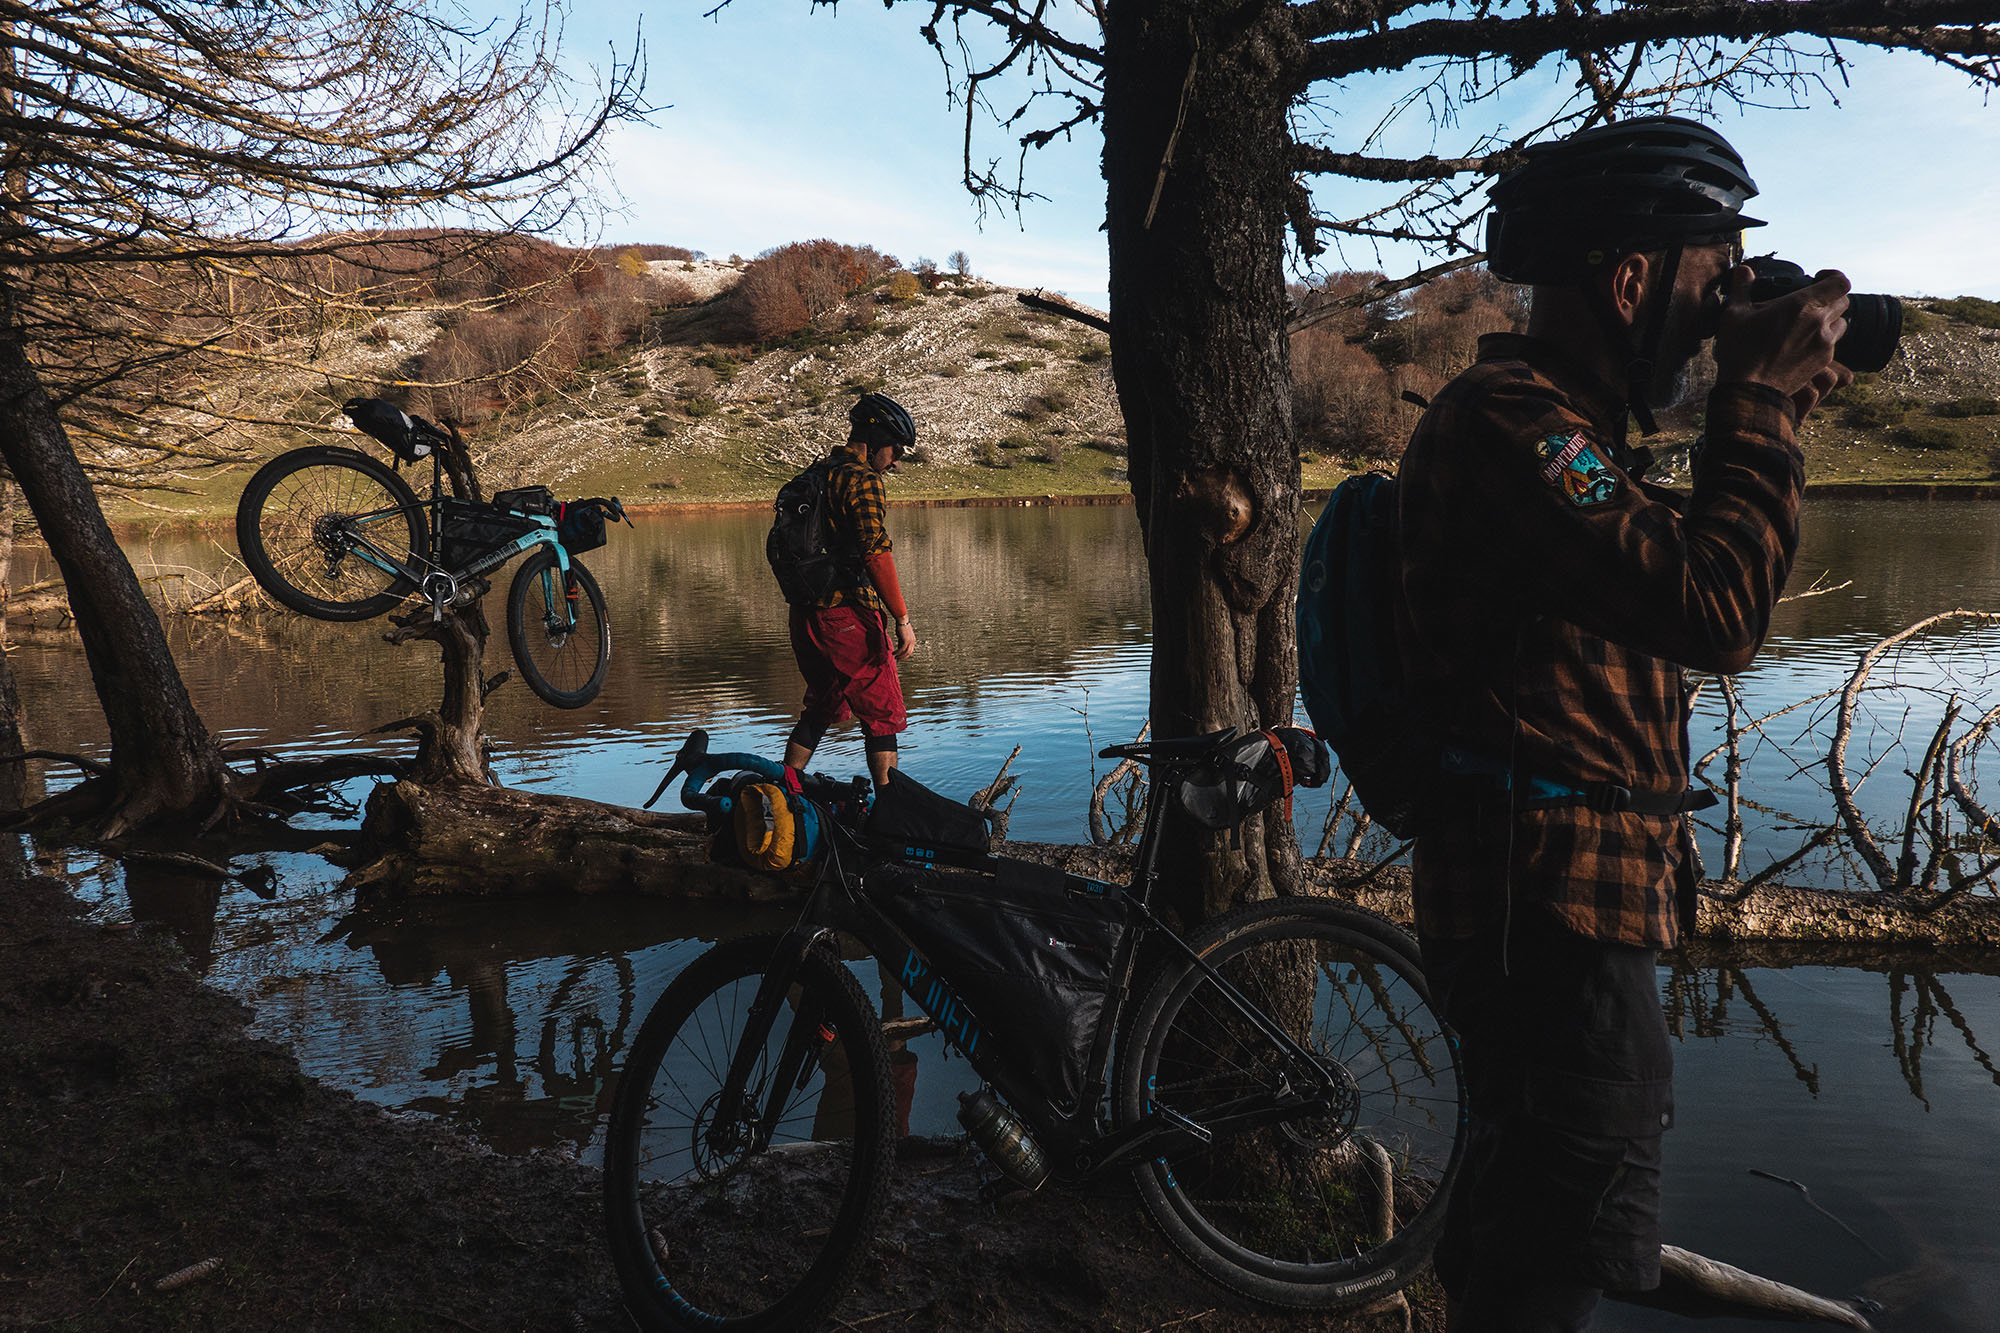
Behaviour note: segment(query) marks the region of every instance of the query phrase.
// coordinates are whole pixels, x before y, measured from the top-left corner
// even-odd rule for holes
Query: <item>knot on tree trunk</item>
[[[1183,483],[1180,496],[1183,509],[1202,535],[1218,546],[1230,545],[1241,540],[1253,527],[1256,516],[1255,498],[1245,479],[1233,467],[1209,466],[1190,473]]]

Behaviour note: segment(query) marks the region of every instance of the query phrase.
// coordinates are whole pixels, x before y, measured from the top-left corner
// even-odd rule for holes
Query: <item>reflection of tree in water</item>
[[[1889,975],[1893,1051],[1903,1078],[1915,1097],[1929,1110],[1931,1105],[1923,1089],[1922,1062],[1924,1051],[1934,1043],[1936,1018],[1942,1013],[1956,1030],[1978,1065],[2000,1086],[2000,1073],[1979,1043],[1971,1027],[1934,972],[1892,970]],[[1905,1001],[1913,991],[1915,1007],[1905,1023]]]
[[[1820,1093],[1819,1065],[1807,1063],[1797,1050],[1778,1014],[1760,997],[1745,967],[1728,963],[1700,966],[1676,959],[1663,986],[1662,1003],[1670,1031],[1677,1039],[1695,1038],[1718,1039],[1731,1035],[1730,1005],[1738,996],[1754,1015],[1757,1025],[1790,1065],[1794,1075],[1815,1098]],[[2000,1087],[2000,1071],[1934,968],[1879,961],[1864,970],[1881,971],[1887,980],[1892,1053],[1905,1084],[1926,1110],[1932,1109],[1923,1084],[1923,1056],[1938,1042],[1937,1019],[1944,1017],[1975,1062]]]

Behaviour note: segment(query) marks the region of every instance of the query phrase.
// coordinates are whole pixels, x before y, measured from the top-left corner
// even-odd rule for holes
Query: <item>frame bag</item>
[[[863,876],[862,897],[914,944],[916,952],[892,963],[907,988],[969,1054],[991,1043],[1039,1091],[1060,1106],[1074,1105],[1081,1093],[1117,950],[1129,924],[1124,910],[1105,885],[1032,863],[1000,859],[986,872],[889,863],[870,867]]]

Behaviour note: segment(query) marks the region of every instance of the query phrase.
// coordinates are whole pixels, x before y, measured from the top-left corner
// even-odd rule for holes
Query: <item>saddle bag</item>
[[[1291,818],[1291,795],[1296,786],[1319,787],[1329,779],[1332,761],[1325,744],[1309,729],[1286,726],[1251,732],[1229,743],[1223,750],[1181,782],[1174,793],[1182,810],[1198,823],[1213,830],[1229,829],[1283,799],[1286,819]]]
[[[1032,863],[1000,859],[981,871],[890,863],[870,867],[863,876],[862,898],[906,936],[916,951],[901,959],[883,959],[895,968],[902,985],[969,1055],[989,1045],[1054,1103],[1073,1105],[1080,1096],[1116,953],[1129,924],[1123,905],[1103,884]]]

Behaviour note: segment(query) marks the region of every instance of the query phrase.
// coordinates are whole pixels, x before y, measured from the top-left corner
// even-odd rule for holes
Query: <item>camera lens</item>
[[[1900,340],[1903,319],[1902,302],[1895,296],[1851,292],[1848,297],[1848,330],[1835,347],[1835,360],[1857,374],[1879,371],[1894,357]],[[1759,302],[1774,300],[1813,283],[1800,265],[1770,256],[1758,256],[1744,260],[1756,276],[1749,290],[1749,299]]]

